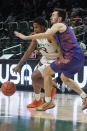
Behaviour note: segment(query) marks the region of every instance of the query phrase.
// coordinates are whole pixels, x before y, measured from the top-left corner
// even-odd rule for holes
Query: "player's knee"
[[[37,78],[42,77],[42,76],[39,71],[34,71],[31,76],[32,81],[33,80],[36,80]]]
[[[56,73],[50,68],[52,67],[49,66],[47,67],[43,70],[43,77],[45,77],[49,76],[49,77],[53,75],[54,74]]]
[[[49,75],[49,68],[47,66],[43,71],[43,76],[45,76]]]
[[[36,77],[36,74],[33,72],[31,76],[31,78],[33,81]]]
[[[35,81],[36,80],[38,75],[36,71],[34,71],[31,76],[32,81]]]
[[[69,78],[65,76],[64,76],[63,72],[60,77],[61,79],[65,84],[69,82]]]

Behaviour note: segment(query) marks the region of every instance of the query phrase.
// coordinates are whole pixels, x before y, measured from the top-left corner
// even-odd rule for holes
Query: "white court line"
[[[0,116],[0,118],[10,117],[14,117],[12,116]]]

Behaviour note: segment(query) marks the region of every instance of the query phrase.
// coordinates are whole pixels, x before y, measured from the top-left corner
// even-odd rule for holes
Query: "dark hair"
[[[37,23],[42,26],[47,27],[47,23],[45,19],[42,17],[39,17],[35,18],[33,22],[36,23]]]
[[[66,10],[64,9],[56,8],[55,7],[53,11],[57,11],[58,12],[58,16],[61,17],[62,17],[62,21],[65,21],[66,15]]]

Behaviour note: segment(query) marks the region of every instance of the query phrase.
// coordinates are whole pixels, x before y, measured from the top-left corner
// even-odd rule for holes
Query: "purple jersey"
[[[67,26],[67,27],[66,31],[62,33],[58,33],[58,31],[55,35],[56,39],[60,45],[64,52],[64,58],[71,60],[73,56],[74,57],[78,57],[76,55],[76,53],[82,53],[80,46],[78,43],[76,38],[74,34],[71,29]]]
[[[84,55],[80,47],[80,45],[79,45],[75,36],[71,29],[68,27],[67,27],[66,31],[61,33],[57,32],[58,33],[55,33],[56,40],[57,40],[61,47],[64,52],[64,58],[69,60],[69,62],[65,64],[64,63],[60,63],[59,59],[55,60],[53,63],[52,62],[50,66],[54,72],[56,72],[63,73],[65,76],[70,77],[76,73],[80,71],[80,70],[84,64]]]

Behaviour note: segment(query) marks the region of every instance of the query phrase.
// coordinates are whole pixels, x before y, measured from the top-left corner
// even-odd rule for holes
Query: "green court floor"
[[[29,108],[25,107],[30,103],[31,103],[34,98],[33,93],[33,92],[16,91],[16,92],[13,96],[9,97],[3,95],[1,91],[0,92],[0,131],[87,131],[87,110],[82,111],[81,108],[81,103],[82,103],[81,99],[78,95],[66,94],[56,94],[54,98],[55,106],[54,108],[44,111],[39,112],[34,109]],[[44,96],[43,92],[41,95]]]
[[[1,117],[0,115],[0,131],[87,131],[87,124],[81,123],[78,122],[74,123],[71,121],[53,120],[51,119],[46,119],[31,117],[30,118],[24,117],[19,117],[21,116],[16,117],[10,116],[6,116],[2,115]]]

